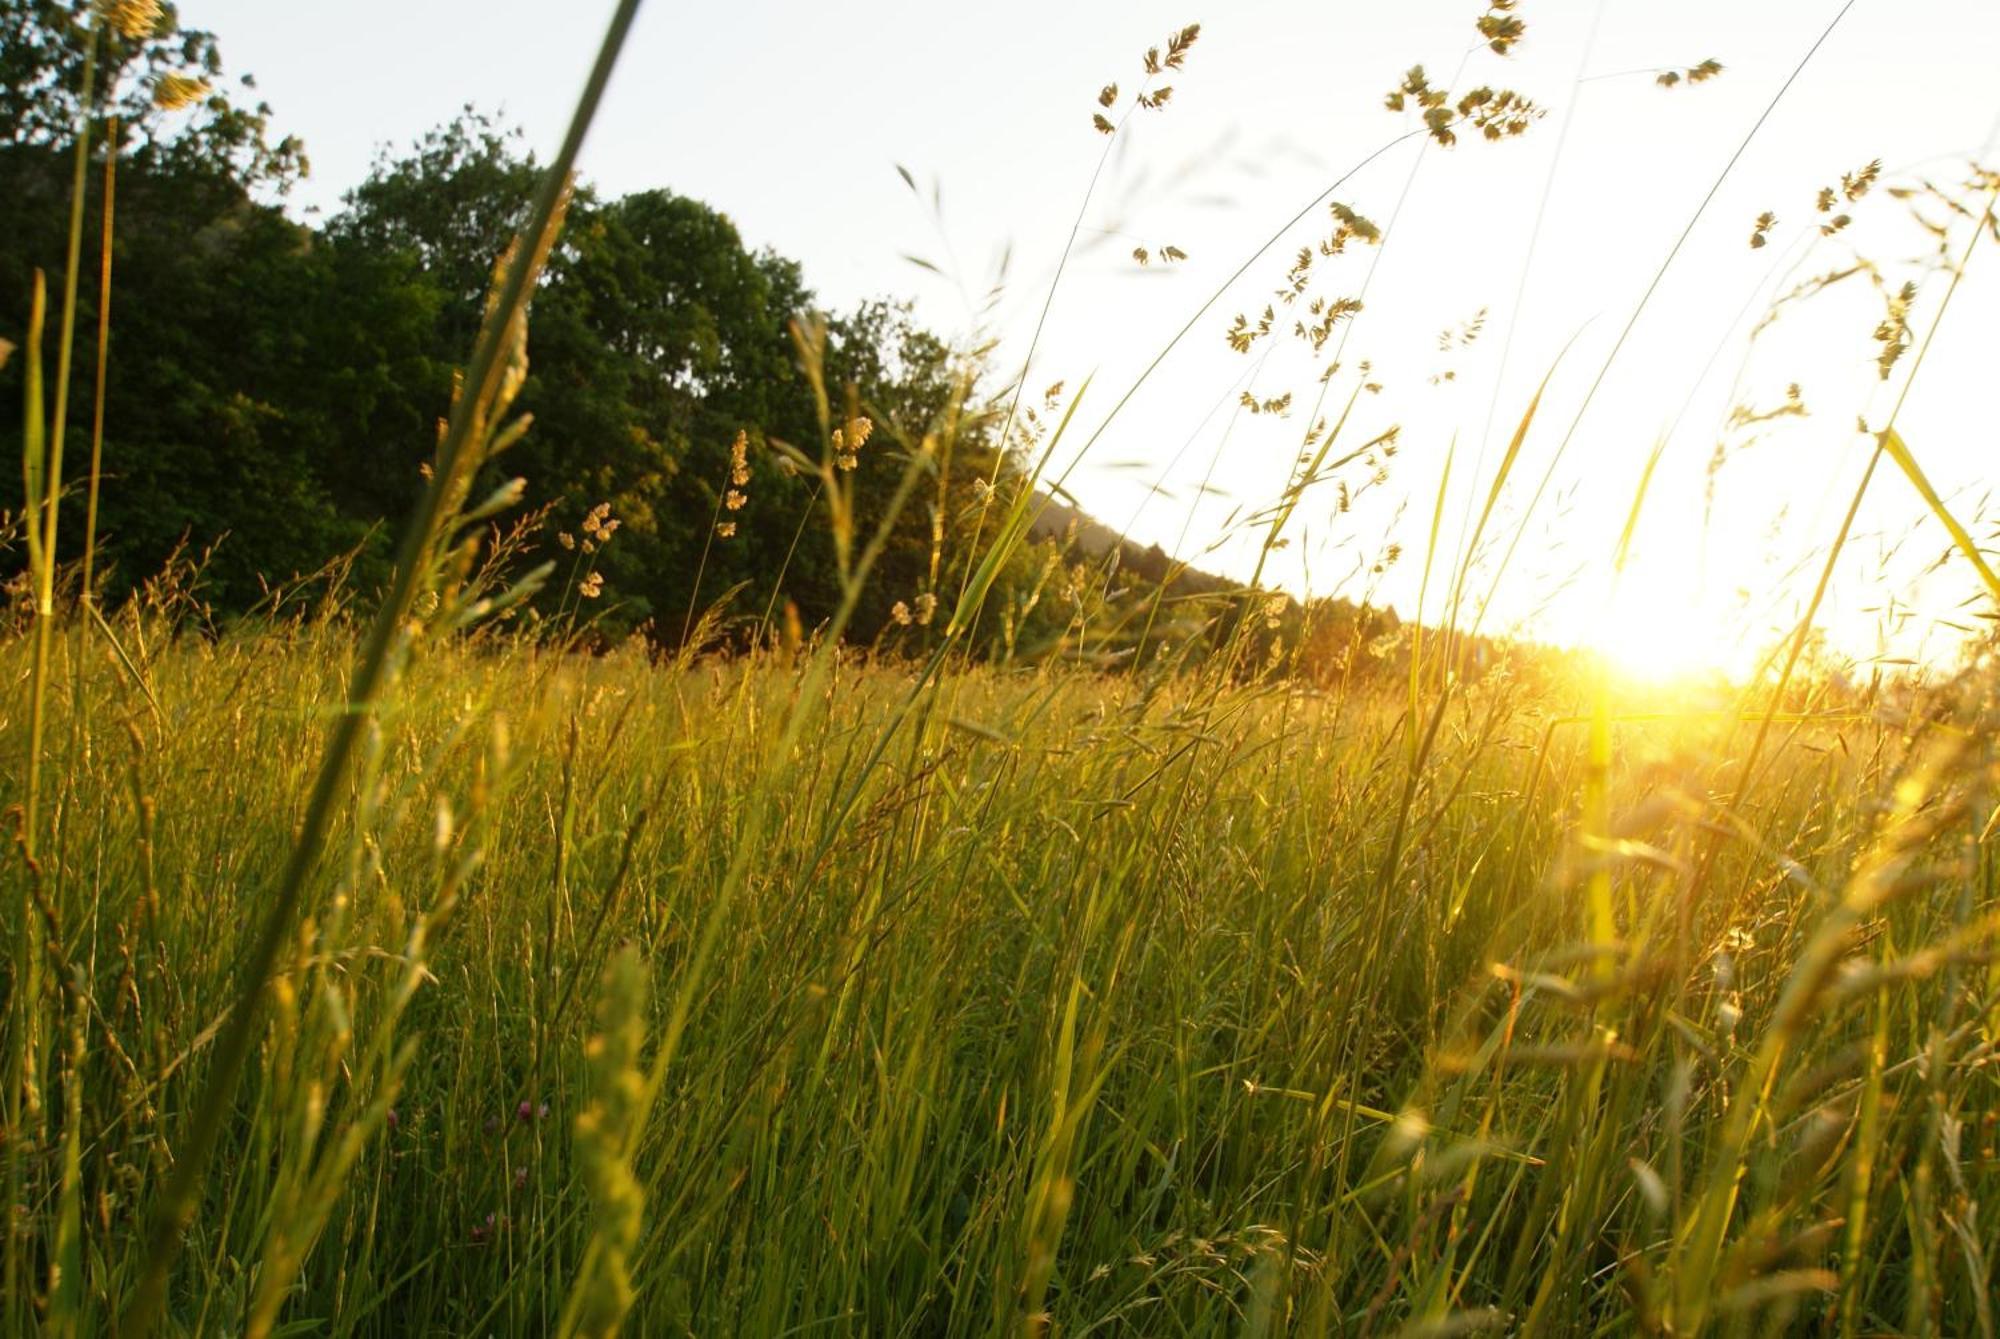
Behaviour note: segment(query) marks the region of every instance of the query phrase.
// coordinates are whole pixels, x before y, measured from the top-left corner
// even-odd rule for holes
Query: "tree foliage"
[[[357,582],[380,579],[388,534],[410,504],[496,260],[520,223],[540,170],[517,133],[472,108],[377,163],[322,227],[289,218],[279,200],[306,163],[296,140],[270,140],[269,108],[237,105],[212,34],[180,29],[170,6],[154,35],[134,42],[104,27],[91,117],[100,146],[119,117],[115,276],[101,531],[114,600],[183,549],[204,554],[202,597],[221,615],[252,608],[268,587],[358,546]],[[832,613],[840,594],[822,500],[812,479],[781,466],[780,442],[817,457],[822,427],[791,330],[816,304],[797,264],[747,246],[726,215],[664,189],[605,199],[583,184],[533,307],[530,377],[521,399],[535,426],[498,467],[528,480],[528,502],[546,517],[537,555],[575,563],[583,518],[608,502],[617,537],[589,556],[607,633],[642,627],[672,642],[696,610],[731,590],[751,614],[790,599],[808,625]],[[865,638],[897,625],[894,611],[953,579],[978,534],[939,521],[987,480],[1012,475],[988,421],[964,404],[976,368],[894,302],[877,301],[825,320],[824,378],[836,412],[869,413],[882,429],[852,478],[860,530],[872,534],[925,438],[922,484],[894,527],[852,630]],[[0,0],[0,191],[18,224],[0,237],[0,334],[19,343],[31,271],[60,275],[89,7],[55,0]],[[195,107],[168,114],[151,93],[167,75],[205,79],[211,90]],[[94,365],[95,285],[85,273],[77,366]],[[72,440],[88,440],[88,396],[72,397]],[[748,482],[732,484],[732,444],[744,434]],[[18,415],[0,421],[0,449],[18,449]]]

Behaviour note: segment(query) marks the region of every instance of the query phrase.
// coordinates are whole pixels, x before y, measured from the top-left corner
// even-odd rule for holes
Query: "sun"
[[[1619,579],[1580,629],[1576,641],[1604,656],[1619,677],[1649,687],[1740,677],[1747,671],[1745,642],[1733,611],[1705,600],[1688,574],[1656,566],[1629,568]]]
[[[1613,606],[1591,631],[1590,646],[1608,659],[1621,677],[1655,685],[1689,680],[1725,670],[1724,658],[1715,643],[1715,627],[1699,611],[1622,603]]]

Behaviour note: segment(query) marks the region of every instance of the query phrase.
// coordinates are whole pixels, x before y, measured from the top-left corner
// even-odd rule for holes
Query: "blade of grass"
[[[236,1002],[214,1048],[210,1069],[171,1180],[156,1211],[146,1263],[119,1320],[120,1334],[145,1335],[155,1324],[164,1305],[168,1272],[197,1207],[203,1178],[249,1048],[257,1010],[334,816],[350,759],[390,675],[394,648],[419,591],[426,585],[432,547],[465,483],[479,446],[474,437],[507,369],[506,349],[525,313],[533,282],[557,226],[577,156],[637,12],[639,0],[619,0],[562,145],[543,178],[532,209],[478,337],[462,394],[452,410],[431,478],[403,535],[394,580],[360,653],[348,687],[346,705],[331,730],[295,842],[276,885],[262,929],[243,966]]]
[[[1897,429],[1891,424],[1881,434],[1881,447],[1898,466],[1918,492],[1963,555],[1970,561],[1989,594],[2000,607],[2000,577],[1996,575],[1973,539],[1938,495]]]

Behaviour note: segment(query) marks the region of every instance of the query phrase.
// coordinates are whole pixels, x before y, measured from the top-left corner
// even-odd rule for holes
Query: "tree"
[[[323,294],[311,234],[253,198],[252,190],[278,194],[306,168],[297,140],[268,140],[268,107],[243,108],[214,85],[223,67],[212,35],[179,29],[172,6],[160,6],[147,27],[93,18],[93,6],[49,0],[0,0],[0,197],[9,200],[9,227],[0,237],[0,332],[20,342],[32,271],[45,271],[52,291],[61,292],[76,134],[88,125],[94,147],[109,141],[109,117],[118,116],[121,193],[117,235],[119,352],[109,390],[102,525],[108,555],[126,579],[150,574],[184,537],[202,545],[230,535],[210,574],[225,605],[240,607],[258,596],[261,577],[324,561],[331,545],[351,542],[364,528],[339,515],[306,457],[326,443],[296,406],[299,375],[319,354],[297,316]],[[77,367],[94,364],[95,284],[79,283]],[[71,394],[70,440],[88,441],[90,396]],[[0,419],[0,451],[19,452],[19,416]],[[95,47],[97,76],[87,105],[82,90],[86,52]],[[19,386],[19,362],[0,374],[0,387]],[[80,526],[63,527],[67,546],[81,540]],[[149,6],[126,7],[143,19]]]
[[[302,143],[292,136],[271,140],[269,104],[239,105],[223,83],[224,68],[216,36],[203,30],[181,28],[174,4],[122,6],[148,23],[97,20],[90,0],[0,0],[0,147],[58,149],[70,147],[87,114],[93,143],[104,143],[111,118],[118,119],[120,151],[130,153],[146,166],[200,167],[246,187],[282,194],[308,170]],[[96,66],[93,91],[87,107],[83,95],[85,56],[95,43]],[[239,90],[254,91],[255,81],[245,74],[236,82]]]
[[[195,171],[129,166],[120,180],[112,368],[108,389],[100,527],[112,598],[154,572],[181,543],[215,548],[206,595],[220,610],[241,610],[261,597],[266,582],[318,567],[408,505],[436,415],[448,392],[448,364],[433,357],[431,331],[440,302],[435,292],[392,260],[339,252],[274,208],[248,199],[239,184]],[[23,216],[32,226],[0,243],[0,290],[24,294],[32,266],[59,272],[66,165],[34,150],[0,151],[0,192],[32,202]],[[77,366],[94,363],[95,286],[83,284]],[[72,394],[71,441],[88,442],[90,396]],[[17,415],[0,422],[0,450],[19,451]],[[67,525],[66,544],[81,542],[81,526]]]
[[[452,336],[471,337],[497,260],[525,220],[541,173],[532,155],[520,151],[521,137],[468,105],[456,119],[423,135],[402,158],[379,151],[368,178],[344,196],[344,210],[329,221],[325,232],[332,241],[350,251],[400,255],[415,265],[442,294],[446,305],[441,314]],[[585,189],[573,205],[573,217],[561,244],[566,254],[572,245],[578,217],[589,212],[591,196]]]
[[[653,620],[655,635],[673,641],[696,609],[731,588],[745,589],[744,607],[761,610],[782,589],[810,622],[830,617],[841,599],[825,525],[810,516],[816,494],[810,481],[782,470],[766,443],[780,440],[817,455],[819,424],[789,327],[814,305],[795,263],[748,248],[728,217],[698,202],[658,189],[606,202],[584,189],[572,204],[568,227],[535,305],[530,340],[530,378],[521,398],[536,426],[498,468],[527,478],[530,501],[553,506],[557,537],[604,501],[621,523],[615,542],[591,556],[617,606],[612,631]],[[504,246],[536,177],[517,137],[471,111],[424,137],[401,159],[384,156],[327,229],[338,248],[397,254],[441,292],[440,349],[472,327],[490,260]],[[960,392],[962,362],[946,342],[917,327],[906,307],[877,301],[827,323],[826,375],[835,397],[881,419],[885,430],[855,476],[864,528],[872,530],[895,489],[909,456]],[[929,589],[937,490],[926,487],[901,521],[861,605],[855,633],[870,637],[890,621],[893,605]],[[977,417],[970,417],[945,468],[962,474],[945,498],[970,496],[972,477],[992,474],[995,451]],[[752,442],[752,482],[739,490],[730,483],[732,442],[741,431]],[[723,505],[733,491],[743,499],[740,510]]]

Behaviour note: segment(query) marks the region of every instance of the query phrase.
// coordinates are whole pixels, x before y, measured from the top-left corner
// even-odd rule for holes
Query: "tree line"
[[[415,496],[495,266],[524,215],[540,170],[518,134],[471,108],[400,152],[385,151],[329,218],[303,223],[281,205],[308,165],[303,144],[277,135],[248,78],[226,86],[216,37],[177,26],[170,9],[153,36],[134,41],[107,30],[91,104],[92,142],[117,154],[99,559],[105,600],[115,602],[180,555],[199,562],[202,603],[224,616],[255,608],[273,585],[352,553],[349,581],[364,591],[386,571],[390,535]],[[807,627],[832,610],[840,595],[827,525],[815,519],[814,480],[786,467],[780,442],[817,456],[823,425],[793,323],[823,331],[822,380],[835,412],[867,415],[876,429],[854,464],[855,525],[865,535],[880,522],[918,442],[948,419],[952,444],[925,468],[943,481],[899,513],[853,627],[865,639],[932,605],[980,537],[965,508],[996,481],[1018,480],[995,423],[964,398],[979,368],[891,299],[824,314],[796,262],[750,246],[720,211],[662,188],[611,198],[579,182],[561,242],[533,303],[529,374],[520,399],[534,425],[498,468],[526,480],[525,511],[541,520],[518,556],[591,571],[605,629],[677,640],[692,610],[734,591],[733,608],[758,611],[789,600]],[[10,224],[0,231],[0,337],[22,341],[31,272],[63,273],[87,5],[56,0],[0,0],[0,192]],[[97,261],[85,247],[75,366],[96,363]],[[102,157],[91,165],[86,237],[97,238],[103,210]],[[91,395],[70,396],[69,440],[89,441]],[[163,106],[176,79],[200,84],[190,106]],[[1035,580],[1039,557],[1022,553],[1013,584]],[[0,442],[19,451],[19,415],[9,415]],[[19,359],[0,374],[19,405]],[[553,605],[576,594],[559,582],[543,597]]]

